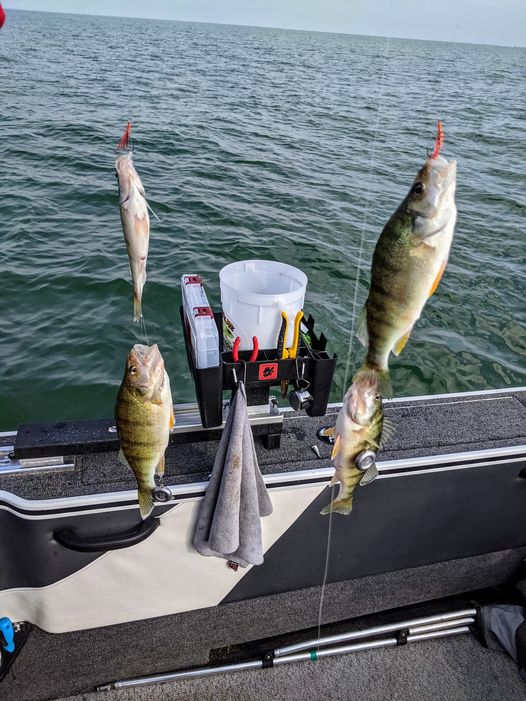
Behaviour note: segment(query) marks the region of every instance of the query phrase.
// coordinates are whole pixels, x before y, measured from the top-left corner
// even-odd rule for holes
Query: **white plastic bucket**
[[[260,349],[276,349],[282,321],[281,311],[288,313],[288,331],[285,343],[286,347],[292,346],[294,331],[294,322],[297,312],[302,310],[308,278],[302,271],[288,264],[263,260],[248,260],[229,264],[220,271],[220,284],[223,315],[224,345],[230,350],[237,335],[241,339],[240,350],[251,350],[253,345],[253,336],[257,336]]]

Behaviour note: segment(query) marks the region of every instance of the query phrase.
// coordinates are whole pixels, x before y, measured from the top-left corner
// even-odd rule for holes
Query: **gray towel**
[[[222,557],[245,567],[250,564],[259,565],[263,563],[263,554],[260,517],[272,514],[272,504],[260,472],[254,445],[254,441],[248,417],[246,396],[244,385],[240,382],[232,402],[218,450],[207,490],[203,500],[194,537],[194,546],[202,555]]]

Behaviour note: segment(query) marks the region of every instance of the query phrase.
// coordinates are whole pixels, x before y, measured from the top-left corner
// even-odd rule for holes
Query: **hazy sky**
[[[4,8],[111,15],[268,26],[361,34],[482,43],[526,46],[526,0],[90,0],[3,0]]]

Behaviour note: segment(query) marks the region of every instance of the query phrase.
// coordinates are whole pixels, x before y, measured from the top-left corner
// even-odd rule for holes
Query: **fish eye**
[[[136,374],[137,370],[138,369],[134,366],[130,366],[129,369],[128,368],[130,374]]]
[[[421,182],[416,182],[412,189],[412,193],[418,195],[422,194],[425,190],[425,184]]]
[[[375,400],[377,400],[377,401],[381,399],[381,395],[380,394],[376,394],[375,396]]]

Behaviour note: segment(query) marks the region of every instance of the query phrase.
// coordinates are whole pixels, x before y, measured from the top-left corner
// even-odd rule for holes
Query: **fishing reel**
[[[360,480],[359,485],[364,486],[371,483],[378,475],[378,469],[376,465],[376,453],[371,450],[365,450],[358,454],[355,459],[355,464],[358,470],[363,471],[363,476]]]
[[[356,467],[363,472],[367,472],[376,462],[376,452],[369,450],[365,450],[358,454],[355,460]]]
[[[376,465],[377,454],[371,450],[364,450],[355,457],[354,463],[357,469],[363,473],[359,482],[360,486],[365,486],[373,481],[378,475],[378,469]],[[318,439],[323,442],[330,445],[334,445],[334,427],[321,427],[316,434]]]
[[[155,502],[160,502],[165,503],[173,500],[173,495],[171,491],[168,487],[155,487],[152,491],[152,497]]]
[[[313,398],[310,392],[306,389],[298,389],[290,392],[289,397],[289,402],[291,406],[294,411],[300,411],[308,408],[313,402]]]
[[[315,400],[309,390],[310,384],[308,380],[304,377],[305,369],[305,364],[302,363],[301,371],[298,371],[298,360],[296,357],[296,369],[298,377],[297,384],[297,389],[293,390],[289,395],[289,403],[294,411],[300,411],[309,408]]]

